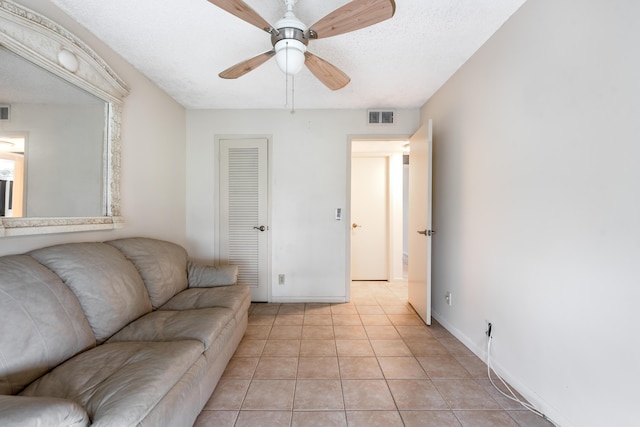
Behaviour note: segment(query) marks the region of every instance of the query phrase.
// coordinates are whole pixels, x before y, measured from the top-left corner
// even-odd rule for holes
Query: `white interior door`
[[[388,190],[388,158],[384,156],[376,156],[372,157],[352,157],[351,186],[351,280],[389,280],[389,224],[388,213],[389,209]]]
[[[238,266],[239,270],[238,282],[249,286],[253,301],[268,301],[268,231],[268,198],[267,139],[224,139],[219,141],[219,190],[218,243],[221,262]]]
[[[432,123],[430,119],[428,123],[422,127],[410,138],[409,177],[409,225],[408,232],[409,238],[408,271],[408,298],[410,303],[425,322],[431,325],[431,241],[433,232],[432,227]]]

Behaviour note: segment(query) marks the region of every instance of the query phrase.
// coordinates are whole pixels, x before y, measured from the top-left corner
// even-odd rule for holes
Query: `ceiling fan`
[[[324,84],[332,90],[341,89],[350,82],[350,78],[343,72],[325,60],[307,51],[306,47],[311,39],[325,38],[357,30],[380,22],[390,18],[395,14],[395,0],[353,0],[330,13],[309,28],[294,15],[293,8],[297,0],[283,0],[288,9],[283,18],[276,23],[275,27],[271,25],[242,0],[207,0],[213,4],[270,34],[273,48],[254,57],[239,63],[221,72],[219,76],[226,79],[234,79],[240,77],[258,67],[274,56],[280,69],[287,75],[295,75],[305,65]]]

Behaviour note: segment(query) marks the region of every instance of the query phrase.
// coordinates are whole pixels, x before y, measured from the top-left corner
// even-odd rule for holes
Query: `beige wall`
[[[269,136],[272,143],[269,166],[271,175],[270,248],[272,293],[275,301],[345,300],[348,262],[347,239],[350,232],[348,205],[348,177],[350,154],[348,143],[351,137],[374,137],[382,135],[409,136],[417,129],[419,121],[419,109],[396,110],[396,123],[392,126],[368,126],[366,110],[298,110],[294,116],[287,109],[277,110],[211,110],[189,111],[187,117],[187,232],[189,252],[199,258],[211,260],[216,258],[215,237],[215,213],[217,161],[215,141],[216,135],[255,135]],[[343,220],[337,222],[334,218],[336,208],[343,208]],[[286,274],[286,285],[277,285],[277,274]]]
[[[122,140],[122,209],[125,220],[125,228],[113,231],[2,238],[0,240],[0,255],[23,252],[35,248],[64,242],[79,241],[99,241],[128,236],[147,236],[165,239],[185,244],[185,159],[186,113],[184,108],[172,99],[91,34],[46,0],[21,0],[20,4],[39,12],[56,21],[78,36],[107,61],[110,65],[129,85],[131,92],[124,102],[121,134]]]
[[[529,398],[563,426],[634,425],[640,413],[637,403],[640,315],[637,305],[640,300],[640,142],[640,57],[638,53],[640,3],[631,1],[529,0],[437,93],[422,109],[422,120],[434,119],[434,229],[433,292],[435,317],[480,355],[485,356],[485,320],[493,321],[493,356],[500,371]],[[446,306],[444,293],[453,292],[453,306]]]

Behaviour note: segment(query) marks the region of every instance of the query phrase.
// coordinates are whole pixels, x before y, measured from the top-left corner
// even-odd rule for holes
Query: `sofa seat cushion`
[[[229,341],[233,339],[235,333],[242,323],[234,319],[234,321],[230,322],[221,330],[220,334],[216,336],[215,340],[211,343],[210,347],[206,350],[204,354],[207,359],[211,361],[220,357],[227,347]],[[237,346],[233,348],[229,357],[235,352]]]
[[[85,408],[94,426],[134,426],[141,422],[145,417],[184,375],[202,354],[204,348],[201,342],[193,340],[172,342],[132,342],[106,343],[79,355],[62,364],[27,387],[21,394],[25,396],[38,396],[57,397],[75,401]]]
[[[133,263],[143,279],[148,291],[154,309],[164,304],[175,294],[187,288],[187,253],[185,249],[178,245],[170,242],[147,238],[127,238],[104,242],[115,247],[123,253],[127,259]]]
[[[196,308],[225,307],[237,312],[248,307],[247,300],[250,304],[250,293],[247,285],[234,285],[209,288],[192,288],[184,290],[176,295],[160,308],[160,310],[184,310]]]
[[[6,396],[0,395],[0,410],[2,427],[23,427],[27,426],[50,427],[83,427],[89,425],[89,418],[84,408],[77,403],[66,399],[42,397],[10,396]]]
[[[152,310],[150,299],[141,277],[133,264],[127,260],[123,254],[112,246],[102,243],[74,243],[48,247],[31,252],[30,255],[58,275],[77,297],[98,342],[102,342],[129,323]]]
[[[179,311],[160,310],[148,314],[128,325],[112,337],[108,342],[139,341],[174,341],[192,339],[200,341],[207,350],[212,343],[229,322],[235,323],[232,309],[221,307]]]
[[[30,383],[62,362],[87,349],[95,346],[95,338],[79,303],[72,291],[50,270],[26,254],[0,257],[0,394],[15,394],[21,391]]]

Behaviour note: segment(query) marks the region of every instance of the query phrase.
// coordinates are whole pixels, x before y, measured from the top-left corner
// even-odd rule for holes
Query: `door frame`
[[[214,246],[216,255],[214,265],[218,266],[221,264],[220,255],[220,182],[219,176],[220,168],[220,140],[227,140],[266,139],[267,148],[267,222],[266,226],[271,230],[272,209],[272,164],[273,154],[272,156],[273,139],[272,135],[260,134],[216,134],[214,137],[214,163],[215,167],[214,204]],[[267,235],[266,275],[267,297],[267,302],[272,302],[272,242],[270,231]]]
[[[344,217],[345,242],[346,246],[345,252],[346,256],[345,275],[345,290],[346,302],[351,300],[350,290],[351,278],[351,174],[351,161],[353,154],[353,146],[355,141],[364,141],[369,142],[373,145],[388,142],[397,141],[408,142],[411,135],[399,134],[394,134],[390,135],[349,135],[347,138],[347,171],[346,176],[347,182],[345,207],[347,207]],[[394,218],[398,216],[393,213],[392,204],[390,198],[389,209],[389,228],[389,264],[390,268],[389,271],[390,279],[393,280],[393,265],[392,261],[393,253],[393,245],[394,237],[396,233],[392,233],[392,225]],[[396,151],[390,150],[379,150],[374,153],[381,155],[386,152],[387,157]],[[402,189],[400,188],[399,192],[402,197]],[[400,245],[399,251],[402,252],[402,245]],[[403,214],[400,213],[400,220]]]

